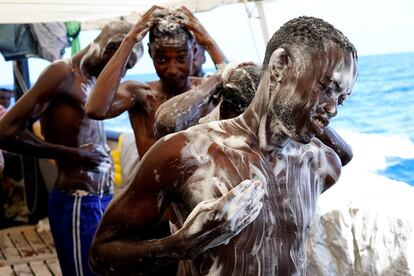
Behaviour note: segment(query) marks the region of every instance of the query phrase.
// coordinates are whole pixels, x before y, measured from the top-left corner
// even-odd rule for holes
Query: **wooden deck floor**
[[[61,275],[60,269],[52,237],[50,231],[44,231],[39,234],[36,230],[36,226],[21,226],[0,230],[0,276],[22,275],[27,276],[34,275],[38,276]]]

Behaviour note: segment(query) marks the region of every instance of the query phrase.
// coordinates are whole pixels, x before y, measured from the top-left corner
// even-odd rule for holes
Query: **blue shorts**
[[[100,221],[104,211],[112,198],[112,194],[99,196],[95,194],[81,195],[74,195],[54,189],[50,192],[48,205],[49,210],[49,222],[57,253],[63,276],[95,275],[91,270],[88,264],[88,252],[97,227]]]

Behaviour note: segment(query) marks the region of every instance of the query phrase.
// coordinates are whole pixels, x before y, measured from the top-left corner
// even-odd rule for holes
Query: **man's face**
[[[188,81],[188,77],[190,76],[193,58],[193,51],[194,53],[193,44],[189,41],[180,44],[174,45],[171,43],[166,45],[162,44],[152,45],[150,48],[150,53],[153,60],[153,64],[160,79],[170,88],[180,88],[186,85]]]
[[[332,43],[328,48],[327,52],[322,56],[318,53],[311,54],[309,59],[305,60],[304,56],[287,72],[285,80],[280,84],[279,97],[275,97],[272,112],[276,114],[287,135],[294,140],[303,143],[309,143],[314,136],[322,134],[323,130],[337,113],[337,106],[342,104],[350,94],[357,77],[357,62],[355,58],[348,53],[346,53],[336,45]]]
[[[12,92],[6,91],[0,91],[0,104],[6,108],[8,108],[10,106],[10,102],[12,97]]]

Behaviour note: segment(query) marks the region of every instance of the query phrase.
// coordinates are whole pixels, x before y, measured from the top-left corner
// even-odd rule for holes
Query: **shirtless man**
[[[154,135],[158,139],[168,134],[186,129],[196,124],[205,123],[213,121],[233,118],[241,114],[248,106],[251,102],[257,89],[260,80],[261,70],[259,66],[251,64],[243,64],[237,68],[231,65],[225,67],[219,70],[200,85],[188,91],[170,99],[162,104],[157,111],[155,117]],[[326,127],[321,135],[315,135],[319,140],[334,150],[340,158],[343,167],[350,162],[353,156],[352,150],[349,144],[344,140],[331,127]]]
[[[139,20],[130,33],[126,36],[118,50],[98,78],[96,85],[88,100],[85,109],[89,117],[96,119],[105,119],[115,117],[127,110],[134,133],[138,152],[141,158],[156,140],[153,134],[155,112],[162,103],[174,96],[184,92],[201,83],[202,79],[190,77],[193,56],[195,52],[193,35],[189,31],[193,33],[198,43],[204,46],[207,50],[215,64],[225,63],[226,58],[217,45],[200,23],[190,11],[184,7],[176,10],[170,10],[159,7],[153,5]],[[149,31],[149,52],[159,79],[145,84],[135,81],[127,81],[120,84],[121,76],[133,46],[144,38]]]
[[[143,273],[176,260],[181,260],[178,275],[306,275],[306,245],[310,226],[314,217],[319,194],[334,184],[340,175],[341,167],[340,161],[336,154],[314,137],[322,133],[332,117],[336,116],[338,105],[344,102],[350,93],[357,76],[357,54],[355,49],[342,33],[329,24],[319,19],[308,17],[301,17],[288,22],[276,32],[267,47],[260,84],[251,105],[237,118],[195,126],[158,140],[143,158],[135,179],[129,188],[113,201],[105,213],[91,248],[90,263],[94,271],[107,275],[114,274],[123,275]],[[153,238],[152,232],[169,206],[173,206],[178,221],[171,222],[172,234],[160,239]]]
[[[0,148],[20,154],[40,158],[55,159],[58,170],[58,176],[53,189],[49,196],[49,221],[63,275],[93,275],[87,263],[87,255],[95,230],[104,210],[112,197],[112,163],[102,122],[89,119],[84,112],[84,105],[96,78],[114,53],[124,37],[130,30],[132,25],[122,22],[111,22],[104,27],[98,37],[86,48],[68,60],[58,60],[47,67],[32,88],[23,96],[16,103],[0,121]],[[130,69],[142,54],[142,45],[134,45],[126,65]],[[39,118],[42,126],[43,141],[27,130],[27,126]]]
[[[11,99],[14,95],[14,91],[12,90],[7,89],[3,88],[0,88],[0,105],[6,109],[8,109],[9,108],[11,103]],[[0,116],[1,118],[1,114],[0,112]]]
[[[197,43],[195,44],[196,50],[193,60],[191,77],[192,76],[197,77],[203,77],[205,76],[205,72],[204,72],[202,67],[203,65],[206,61],[205,50],[203,46]]]

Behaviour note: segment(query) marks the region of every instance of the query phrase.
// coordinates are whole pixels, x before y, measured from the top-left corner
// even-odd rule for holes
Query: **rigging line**
[[[254,33],[251,22],[252,15],[253,13],[249,10],[247,6],[247,2],[245,1],[243,1],[243,4],[245,8],[247,17],[248,17],[249,28],[255,49],[257,57],[257,59],[259,62],[260,64],[261,59],[260,52],[258,48],[254,34]]]
[[[28,89],[28,87],[27,87],[22,74],[19,67],[18,68],[17,62],[13,62],[13,69],[17,80],[19,84],[21,89],[24,90],[21,92],[26,93]]]

